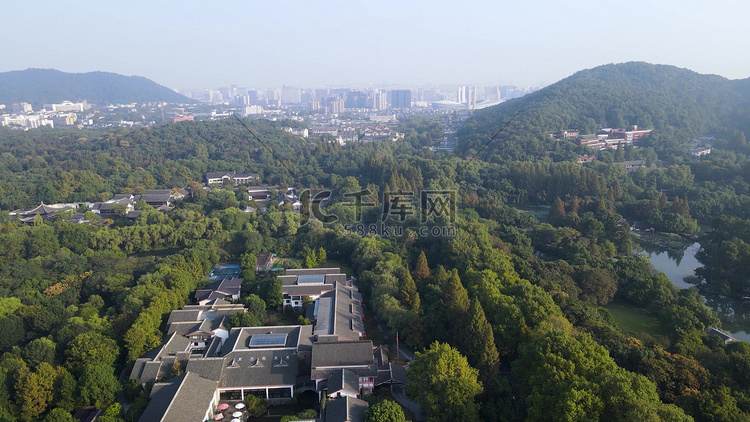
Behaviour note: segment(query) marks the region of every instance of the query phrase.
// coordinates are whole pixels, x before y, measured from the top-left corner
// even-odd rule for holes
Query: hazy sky
[[[750,77],[750,56],[746,47],[750,37],[750,0],[664,0],[480,1],[323,1],[191,1],[90,1],[4,1],[0,23],[5,36],[0,56],[0,71],[34,68],[53,68],[69,72],[104,71],[145,76],[171,88],[220,87],[231,83],[259,88],[287,85],[305,87],[383,84],[410,86],[429,84],[492,84],[547,85],[582,69],[609,63],[636,60],[681,66],[703,73],[714,73],[733,79]]]

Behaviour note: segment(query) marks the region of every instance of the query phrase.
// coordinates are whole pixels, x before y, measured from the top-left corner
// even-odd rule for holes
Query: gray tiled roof
[[[181,310],[175,310],[170,313],[167,323],[167,325],[177,322],[198,321],[202,310],[196,309],[183,309]]]
[[[366,413],[369,406],[367,402],[363,400],[345,396],[328,402],[327,401],[324,422],[364,422]]]
[[[139,358],[134,362],[134,366],[132,370],[129,378],[132,379],[140,379],[141,375],[146,364],[151,359],[147,358]]]
[[[334,371],[328,379],[328,389],[327,394],[333,394],[340,391],[346,391],[355,394],[359,394],[360,387],[359,386],[359,376],[355,373],[346,369],[339,369]]]
[[[287,334],[286,338],[286,342],[284,346],[270,346],[266,348],[277,348],[281,347],[290,348],[296,348],[300,337],[300,326],[262,326],[258,327],[248,327],[234,328],[230,331],[230,335],[223,350],[226,355],[230,351],[249,349],[249,342],[253,335],[278,334]]]
[[[344,274],[326,274],[325,278],[325,282],[326,284],[330,284],[339,283],[346,284],[346,275]]]
[[[144,366],[140,378],[141,383],[145,383],[157,380],[157,379],[162,378],[162,374],[163,372],[161,367],[163,363],[161,360],[147,362]]]
[[[366,340],[360,341],[345,341],[325,343],[320,342],[313,344],[312,359],[311,364],[315,377],[311,373],[311,378],[316,379],[320,379],[320,375],[326,374],[330,374],[332,370],[339,368],[347,368],[357,373],[361,376],[377,376],[377,371],[376,362],[374,357],[372,341]],[[328,378],[327,375],[322,378]]]
[[[387,349],[383,345],[375,347],[374,352],[375,358],[379,369],[387,367],[389,362],[389,358],[387,354]]]
[[[164,344],[160,352],[159,351],[159,356],[173,355],[178,352],[183,352],[187,350],[190,345],[190,340],[184,337],[177,335],[171,335],[167,341]]]
[[[320,295],[326,292],[332,291],[334,289],[334,285],[330,284],[321,284],[317,285],[282,285],[282,292],[289,295],[309,296],[314,295]]]
[[[193,358],[189,360],[185,369],[190,372],[194,372],[204,378],[216,381],[221,379],[222,370],[224,366],[224,359],[220,357],[211,357],[209,358]]]
[[[153,194],[148,193],[143,195],[135,195],[134,199],[136,202],[142,200],[149,204],[168,204],[172,196],[167,192],[162,194],[159,193]]]
[[[196,302],[200,302],[204,300],[209,298],[210,296],[214,291],[213,289],[199,289],[201,290],[196,290],[194,294],[194,299]],[[223,298],[224,296],[220,297]]]
[[[363,312],[360,303],[360,301],[352,298],[355,290],[340,283],[336,284],[336,302],[335,333],[342,338],[349,340],[358,340],[365,331],[362,318]]]
[[[207,179],[210,179],[221,178],[225,176],[228,177],[233,177],[234,172],[209,172],[205,175]]]
[[[379,367],[378,371],[378,375],[375,382],[376,386],[383,384],[406,384],[406,369],[402,366],[396,364],[388,363],[383,367]]]
[[[199,330],[201,325],[201,321],[190,321],[188,322],[184,322],[174,323],[169,325],[166,333],[170,335],[176,333],[181,336],[186,336],[190,334]]]
[[[238,387],[296,385],[297,372],[297,357],[293,350],[243,350],[230,353],[224,359],[224,367],[220,383],[221,388]]]
[[[304,325],[300,327],[300,332],[298,344],[298,351],[311,351],[313,343],[314,338],[313,333],[313,325]]]
[[[296,285],[297,280],[297,276],[295,275],[284,275],[282,276],[277,276],[277,279],[281,281],[283,286]]]
[[[182,422],[202,418],[209,409],[218,386],[218,382],[203,378],[191,372],[186,373],[174,379],[173,385],[162,388],[155,394],[139,420],[145,422]]]
[[[142,358],[137,359],[130,375],[130,379],[139,379],[140,383],[145,383],[169,377],[175,357],[182,361],[186,358],[188,348],[191,342],[187,338],[173,332],[171,335],[164,337],[162,345],[158,348],[151,351]]]

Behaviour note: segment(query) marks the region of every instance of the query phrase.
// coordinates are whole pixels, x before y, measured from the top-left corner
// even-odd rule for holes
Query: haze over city
[[[16,1],[5,5],[0,24],[12,38],[5,46],[0,71],[34,68],[53,68],[69,72],[105,71],[143,76],[170,87],[180,89],[239,84],[261,88],[289,85],[302,87],[331,86],[411,86],[435,84],[510,84],[522,86],[546,86],[579,70],[607,63],[637,60],[674,65],[705,73],[715,73],[732,79],[749,77],[750,56],[738,53],[750,32],[742,19],[750,14],[750,3],[736,0],[716,4],[691,0],[652,2],[641,0],[603,5],[597,1],[556,2],[535,0],[527,2],[373,2],[333,1],[272,3],[231,1],[216,5],[195,1],[173,2],[130,2],[116,5],[91,1],[37,4]]]

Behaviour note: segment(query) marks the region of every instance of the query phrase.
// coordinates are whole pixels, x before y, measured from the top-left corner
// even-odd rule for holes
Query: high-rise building
[[[231,88],[229,87],[222,87],[218,89],[221,94],[224,100],[229,99],[234,97],[234,95]]]
[[[250,100],[248,95],[239,95],[234,97],[234,104],[239,105],[251,105]]]
[[[500,91],[500,88],[497,86],[493,86],[489,87],[485,87],[484,90],[485,98],[488,100],[497,101],[502,99]]]
[[[346,108],[353,108],[355,109],[368,108],[368,96],[367,92],[363,91],[352,91],[346,95],[346,100],[345,102]]]
[[[247,90],[247,95],[249,99],[250,103],[250,105],[258,105],[261,98],[261,94],[259,91],[255,90]]]
[[[466,105],[470,109],[476,109],[477,95],[476,87],[470,86],[460,86],[457,91],[457,102]]]
[[[460,86],[457,90],[457,97],[456,102],[463,104],[467,103],[466,102],[466,87],[464,86]]]
[[[385,92],[379,90],[375,90],[372,94],[371,99],[371,104],[370,108],[376,110],[383,110],[387,109],[387,97]]]
[[[316,89],[314,92],[314,99],[318,101],[322,101],[329,96],[329,88],[327,87],[323,89]]]
[[[477,92],[476,87],[472,86],[467,88],[467,95],[466,102],[467,106],[470,110],[474,110],[476,108],[477,98]]]
[[[411,90],[392,90],[391,93],[391,106],[394,108],[411,108]]]
[[[223,98],[222,94],[218,91],[217,91],[209,89],[203,91],[203,101],[211,103],[221,102]]]
[[[301,90],[298,88],[288,87],[284,86],[282,89],[282,94],[281,99],[283,104],[299,104],[301,101]]]
[[[332,114],[336,114],[343,113],[345,107],[345,103],[343,99],[339,98],[331,98],[330,105],[330,110]]]

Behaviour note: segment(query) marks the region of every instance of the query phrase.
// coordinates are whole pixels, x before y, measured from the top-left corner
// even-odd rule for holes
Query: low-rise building
[[[233,179],[234,186],[237,186],[248,183],[259,178],[258,173],[247,173],[225,172],[210,172],[205,175],[207,185],[216,184],[221,186]]]
[[[275,260],[275,254],[268,252],[262,252],[257,255],[256,268],[256,273],[261,273],[259,272],[267,271],[273,268],[273,264]]]
[[[219,403],[218,385],[217,381],[206,379],[192,372],[187,372],[168,381],[154,384],[151,391],[150,401],[139,420],[143,422],[182,422],[190,420],[197,420],[202,421],[213,420],[213,413]]]
[[[358,385],[361,390],[372,391],[378,375],[377,363],[374,356],[372,341],[366,340],[358,341],[318,341],[313,344],[310,379],[315,382],[319,392],[327,389],[331,378],[342,370],[346,370],[356,375],[358,379]],[[327,384],[322,385],[323,381]]]
[[[167,123],[174,123],[186,121],[194,121],[194,116],[192,115],[182,115],[178,116],[171,116],[166,118]]]
[[[233,278],[224,279],[208,284],[205,288],[197,290],[194,295],[196,303],[203,305],[208,303],[216,299],[233,300],[240,300],[241,291],[243,279],[236,277],[231,277]]]
[[[346,275],[340,273],[338,268],[326,268],[322,269],[291,269],[287,270],[285,275],[276,278],[282,282],[282,292],[284,296],[283,306],[291,306],[297,308],[301,308],[305,298],[312,300],[318,299],[322,294],[335,290],[335,282],[346,282]]]
[[[74,103],[70,101],[63,101],[62,103],[52,104],[44,104],[44,109],[51,112],[82,112],[86,110],[90,107],[87,102]]]
[[[696,147],[690,149],[690,154],[696,157],[707,155],[711,153],[712,149],[707,147]]]
[[[204,420],[217,410],[220,401],[244,400],[248,395],[258,396],[276,404],[289,403],[298,393],[310,390],[330,398],[324,418],[333,421],[361,421],[368,404],[358,398],[365,392],[372,391],[375,386],[397,383],[401,373],[388,362],[383,349],[375,349],[370,340],[361,340],[351,329],[352,320],[361,322],[361,297],[337,269],[311,269],[307,270],[289,270],[292,277],[316,276],[344,278],[342,282],[334,281],[335,290],[331,293],[327,317],[319,316],[314,325],[301,325],[225,328],[224,322],[231,313],[245,311],[241,305],[232,305],[218,298],[208,305],[191,305],[172,312],[167,323],[167,333],[161,346],[136,361],[129,377],[142,383],[157,382],[142,421],[167,420]],[[174,410],[173,406],[192,396],[193,392],[200,392],[201,396],[182,411]]]
[[[328,402],[325,409],[322,420],[324,422],[364,422],[369,404],[365,401],[357,398],[353,398],[345,395],[344,397]]]
[[[627,171],[632,171],[636,169],[641,167],[645,167],[646,162],[643,160],[627,160],[620,163],[622,165],[626,168]]]
[[[54,121],[45,117],[46,116],[35,114],[33,115],[19,114],[17,115],[5,115],[0,118],[0,125],[11,127],[18,127],[35,129],[41,126],[47,126],[54,127]]]

